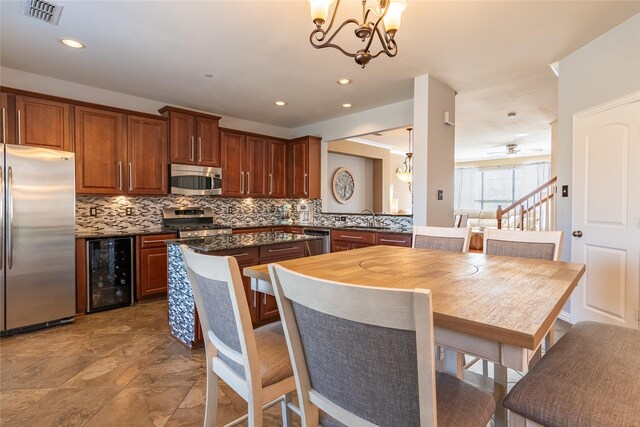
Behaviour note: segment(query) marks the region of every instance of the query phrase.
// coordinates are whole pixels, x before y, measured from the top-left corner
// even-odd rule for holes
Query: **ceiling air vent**
[[[23,13],[28,16],[56,25],[58,24],[63,7],[52,2],[40,0],[26,0],[24,3],[24,8]]]

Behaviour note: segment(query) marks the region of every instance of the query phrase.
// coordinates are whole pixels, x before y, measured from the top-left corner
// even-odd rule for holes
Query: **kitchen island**
[[[245,267],[303,257],[314,252],[312,246],[318,244],[321,237],[277,232],[262,232],[258,233],[223,235],[201,238],[167,240],[168,250],[168,317],[171,334],[178,340],[189,348],[199,347],[203,341],[194,301],[186,270],[179,247],[183,244],[197,252],[217,256],[235,256],[241,271]],[[255,326],[275,321],[279,318],[276,303],[273,296],[251,291],[250,280],[243,276],[243,280],[252,320]]]

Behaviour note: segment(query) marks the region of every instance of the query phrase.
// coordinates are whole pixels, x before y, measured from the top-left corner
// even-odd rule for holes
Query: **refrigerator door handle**
[[[8,218],[7,219],[8,223],[7,232],[7,269],[11,270],[13,266],[13,203],[12,196],[13,184],[12,167],[8,167],[7,174],[7,214]]]

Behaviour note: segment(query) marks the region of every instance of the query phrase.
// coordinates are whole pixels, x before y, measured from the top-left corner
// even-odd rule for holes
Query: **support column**
[[[449,112],[449,121],[455,124],[455,91],[429,75],[424,75],[414,78],[414,98],[413,135],[414,139],[413,160],[413,225],[427,225],[452,227],[453,220],[454,161],[455,135],[454,126],[444,123],[444,113]],[[442,190],[442,200],[438,199],[438,190]]]

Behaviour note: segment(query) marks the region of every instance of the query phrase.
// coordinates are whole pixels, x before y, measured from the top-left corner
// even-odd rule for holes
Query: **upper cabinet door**
[[[246,190],[245,149],[245,136],[242,134],[222,131],[221,136],[222,168],[222,178],[223,196],[244,196]]]
[[[69,151],[73,150],[70,134],[70,116],[71,106],[67,103],[20,95],[16,95],[16,113],[18,122],[16,144]]]
[[[125,194],[125,169],[126,153],[124,128],[125,124],[124,114],[94,108],[75,106],[75,141],[76,163],[76,183],[77,193],[84,194]]]
[[[283,141],[269,141],[269,166],[270,166],[268,179],[269,197],[278,198],[283,198],[287,197],[287,189],[286,152],[287,144]]]
[[[306,198],[308,194],[307,180],[308,168],[307,164],[308,158],[308,144],[306,140],[296,141],[291,143],[291,170],[292,174],[291,178],[291,197],[298,198]]]
[[[128,136],[127,181],[127,193],[133,195],[148,195],[152,194],[163,195],[167,194],[168,179],[167,154],[168,150],[166,120],[135,116],[128,116],[127,121]]]
[[[268,193],[268,179],[267,179],[269,167],[269,142],[267,139],[250,136],[246,138],[246,189],[245,193],[247,197],[266,197]]]
[[[195,123],[195,118],[193,115],[172,111],[170,117],[171,163],[188,164],[196,164],[196,158]]]
[[[202,117],[197,117],[196,122],[197,129],[196,130],[197,139],[196,144],[196,152],[197,164],[205,166],[216,167],[221,167],[220,133],[218,126],[218,120],[215,120]]]

